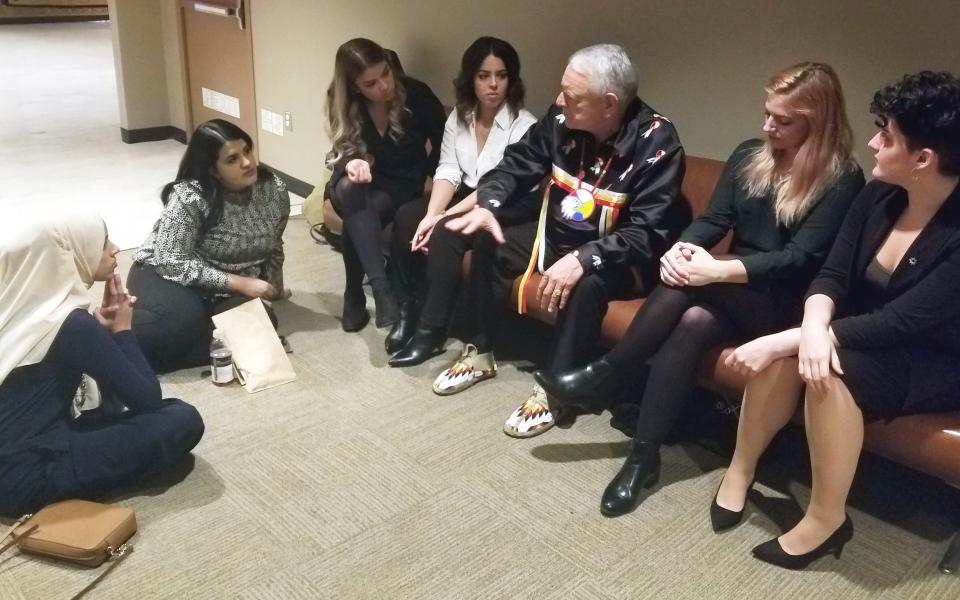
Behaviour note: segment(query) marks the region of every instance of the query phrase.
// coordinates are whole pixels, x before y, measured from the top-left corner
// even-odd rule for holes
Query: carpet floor
[[[857,533],[839,561],[826,557],[804,573],[781,571],[752,559],[750,549],[795,521],[810,495],[802,434],[792,430],[770,450],[743,526],[719,536],[711,532],[706,511],[728,457],[733,423],[699,398],[677,439],[665,448],[662,480],[633,514],[612,520],[599,515],[599,495],[627,452],[627,439],[608,425],[609,415],[579,417],[575,424],[523,441],[500,433],[503,418],[530,392],[530,369],[543,350],[543,329],[519,320],[504,330],[499,376],[454,397],[436,397],[429,389],[433,376],[455,357],[459,344],[452,340],[445,355],[406,371],[388,368],[382,345],[384,333],[371,325],[358,334],[345,334],[338,325],[343,270],[339,254],[312,242],[301,219],[293,219],[288,229],[286,278],[294,297],[276,305],[282,328],[293,346],[298,381],[251,395],[238,386],[213,387],[206,369],[185,370],[161,377],[165,394],[196,404],[207,424],[206,434],[183,471],[115,499],[135,509],[140,527],[133,554],[97,587],[91,598],[307,598],[540,598],[544,599],[733,598],[954,599],[960,597],[960,579],[938,573],[936,566],[956,523],[954,490],[879,459],[864,459],[850,506]],[[67,598],[93,578],[97,572],[10,552],[0,558],[0,598],[24,600]],[[131,258],[123,253],[123,274]]]

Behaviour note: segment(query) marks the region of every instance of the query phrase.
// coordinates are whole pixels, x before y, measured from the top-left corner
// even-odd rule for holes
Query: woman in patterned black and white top
[[[253,298],[280,299],[288,295],[283,289],[282,267],[284,258],[282,237],[289,215],[290,200],[282,180],[255,161],[251,137],[240,128],[224,120],[216,119],[201,124],[193,134],[174,181],[166,185],[161,194],[164,212],[137,253],[127,279],[131,292],[140,299],[134,311],[133,329],[150,364],[160,373],[206,363],[213,327],[209,317]]]

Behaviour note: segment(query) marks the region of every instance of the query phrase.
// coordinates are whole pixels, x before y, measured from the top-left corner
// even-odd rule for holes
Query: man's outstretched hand
[[[468,235],[472,234],[480,230],[484,230],[491,234],[497,242],[503,244],[505,240],[501,226],[491,211],[485,208],[477,206],[463,215],[450,220],[445,225],[448,229]]]

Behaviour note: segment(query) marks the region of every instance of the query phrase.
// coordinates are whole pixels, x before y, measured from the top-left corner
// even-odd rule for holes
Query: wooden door
[[[257,124],[255,100],[251,26],[249,0],[181,0],[181,11],[183,26],[190,113],[188,136],[200,123],[213,118],[221,118],[232,122],[243,128],[257,142]]]

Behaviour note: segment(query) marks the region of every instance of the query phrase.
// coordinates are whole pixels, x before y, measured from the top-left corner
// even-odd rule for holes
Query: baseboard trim
[[[304,198],[313,193],[315,186],[294,177],[264,163],[261,164],[277,174],[286,185],[288,190]]]
[[[129,130],[121,127],[121,138],[123,142],[130,144],[145,142],[158,141],[172,139],[180,142],[186,145],[186,131],[173,126],[160,126],[162,127],[142,128]]]
[[[109,17],[105,15],[65,15],[61,16],[42,16],[20,17],[0,17],[0,25],[38,24],[51,23],[76,22],[99,21],[108,21]]]

